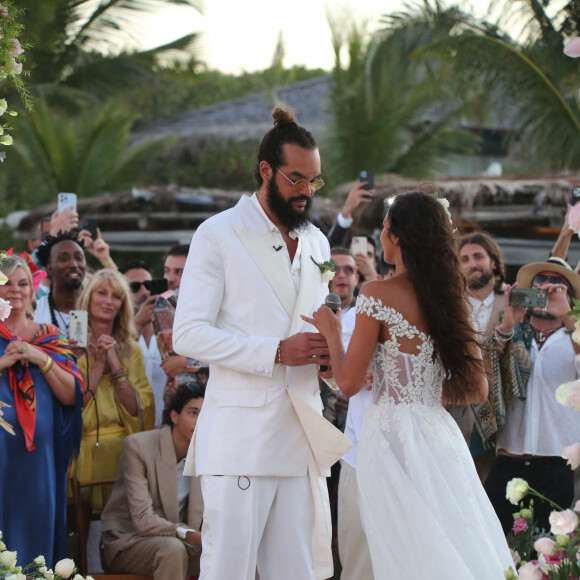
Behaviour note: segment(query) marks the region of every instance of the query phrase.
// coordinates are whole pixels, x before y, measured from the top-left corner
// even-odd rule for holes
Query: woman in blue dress
[[[82,381],[66,339],[56,328],[48,324],[39,325],[33,321],[34,291],[31,273],[24,260],[14,255],[0,262],[0,269],[8,278],[7,284],[0,286],[0,297],[11,304],[11,313],[0,325],[0,400],[11,406],[3,408],[5,420],[14,427],[15,436],[0,428],[0,530],[9,549],[18,551],[18,564],[26,565],[39,555],[44,555],[47,567],[53,567],[58,560],[68,555],[66,527],[66,498],[67,468],[79,449],[82,424]]]

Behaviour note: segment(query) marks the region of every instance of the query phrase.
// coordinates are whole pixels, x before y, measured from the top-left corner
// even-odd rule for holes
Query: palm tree
[[[414,53],[435,38],[444,38],[448,32],[447,12],[441,8],[437,20],[433,22],[418,18],[414,21],[394,21],[386,29],[370,38],[356,25],[349,27],[346,38],[341,35],[344,28],[331,21],[335,61],[331,85],[331,100],[332,120],[329,152],[333,176],[349,180],[363,168],[418,177],[428,175],[440,168],[445,157],[452,153],[469,153],[475,148],[478,138],[459,127],[459,120],[466,110],[466,102],[455,97],[449,65],[413,59]],[[347,67],[342,66],[341,55],[346,45],[350,62]]]
[[[57,191],[71,191],[82,197],[87,197],[106,191],[115,191],[139,184],[144,166],[156,159],[174,139],[170,138],[159,140],[130,144],[130,129],[136,117],[135,113],[128,112],[120,102],[112,101],[98,110],[92,110],[74,117],[58,114],[49,108],[43,99],[39,99],[33,112],[26,116],[17,117],[13,123],[18,137],[15,141],[6,179],[18,182],[18,197],[7,197],[5,192],[13,191],[10,182],[4,190],[4,198],[0,199],[7,207],[2,209],[21,209],[33,205],[54,201]]]
[[[179,51],[194,58],[194,50],[198,35],[193,33],[150,50],[136,50],[136,35],[145,22],[145,17],[171,5],[187,6],[201,12],[201,0],[41,0],[19,0],[19,4],[26,10],[26,35],[31,47],[27,52],[26,68],[30,71],[30,83],[35,94],[54,96],[57,91],[60,98],[51,100],[56,102],[92,99],[103,99],[122,92],[138,83],[146,82],[154,77],[159,57],[171,51]]]
[[[481,91],[479,102],[483,104],[483,115],[493,113],[504,116],[511,126],[514,145],[520,160],[524,160],[533,171],[572,169],[580,169],[580,108],[577,94],[580,84],[580,70],[577,63],[563,55],[563,47],[570,37],[580,34],[580,0],[570,0],[550,17],[550,0],[501,0],[497,3],[503,16],[495,23],[475,19],[459,11],[449,12],[451,26],[447,37],[436,39],[415,53],[415,57],[429,60],[435,57],[439,63],[450,66],[456,80],[467,87],[479,86]],[[438,6],[436,1],[433,8],[428,0],[398,15],[398,24],[403,26],[435,16]],[[506,31],[516,18],[524,27],[516,40]]]

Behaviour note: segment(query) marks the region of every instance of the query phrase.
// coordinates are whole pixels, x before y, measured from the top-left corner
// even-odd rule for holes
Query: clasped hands
[[[24,366],[28,366],[29,363],[42,367],[46,361],[47,355],[44,351],[26,342],[17,340],[9,343],[6,347],[4,353],[0,359],[0,368],[5,368],[10,367],[18,361],[20,361]]]

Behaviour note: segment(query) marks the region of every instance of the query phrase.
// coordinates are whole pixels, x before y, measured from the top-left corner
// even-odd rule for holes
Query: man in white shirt
[[[345,402],[348,406],[344,433],[353,443],[353,447],[341,458],[338,490],[337,529],[339,555],[342,567],[341,580],[373,580],[373,572],[368,545],[361,521],[358,499],[358,489],[356,475],[356,463],[357,445],[363,418],[371,404],[371,388],[364,387],[361,391]],[[331,258],[336,261],[335,275],[330,284],[330,290],[341,297],[342,327],[342,339],[346,351],[355,325],[355,289],[359,280],[356,262],[350,251],[344,247],[331,248]],[[337,391],[337,403],[345,397]]]
[[[580,441],[580,421],[573,407],[565,407],[556,402],[555,391],[561,384],[577,380],[580,376],[580,362],[576,356],[580,351],[580,345],[572,340],[575,318],[566,314],[570,309],[570,297],[580,297],[580,278],[563,259],[552,257],[545,262],[528,264],[519,270],[517,280],[520,288],[537,288],[547,290],[548,303],[544,309],[534,308],[528,312],[530,322],[522,321],[513,326],[517,318],[521,319],[525,312],[524,308],[509,308],[520,316],[513,315],[506,310],[506,315],[499,328],[501,336],[508,337],[512,332],[514,343],[523,343],[529,356],[531,372],[527,385],[526,399],[515,398],[507,407],[506,421],[497,434],[497,456],[492,466],[485,488],[506,533],[511,529],[513,522],[512,513],[518,509],[506,500],[506,486],[509,480],[516,477],[525,479],[529,485],[564,509],[569,508],[574,496],[574,481],[573,472],[561,455],[563,448]],[[540,528],[549,529],[548,517],[552,509],[546,502],[534,499],[535,521]]]
[[[505,292],[505,267],[499,246],[491,236],[483,232],[473,232],[462,237],[460,241],[460,262],[467,281],[468,299],[470,303],[478,332],[483,340],[494,335],[496,326],[500,324],[504,314]],[[491,403],[487,402],[481,405],[473,406],[456,405],[449,410],[456,420],[469,444],[481,480],[485,481],[495,456],[494,437],[488,420]]]
[[[163,392],[167,377],[161,365],[162,359],[154,332],[152,317],[154,303],[157,296],[151,294],[149,285],[152,279],[152,270],[148,264],[140,260],[134,260],[125,264],[120,270],[127,280],[131,291],[135,315],[135,323],[139,337],[138,341],[143,351],[145,370],[154,393],[155,401],[155,428],[161,427],[162,421],[162,415],[164,407],[163,398]]]

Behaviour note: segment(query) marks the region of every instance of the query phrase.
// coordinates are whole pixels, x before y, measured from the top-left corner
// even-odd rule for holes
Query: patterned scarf
[[[10,388],[14,395],[16,415],[19,423],[24,433],[27,451],[34,451],[36,447],[34,443],[34,437],[36,422],[36,397],[33,380],[28,367],[18,362],[7,369]],[[84,389],[81,375],[76,365],[67,340],[53,325],[43,324],[38,333],[25,341],[41,349],[52,358],[54,363],[73,375],[80,384],[82,389]],[[8,341],[23,340],[12,333],[4,324],[0,322],[0,337]]]

